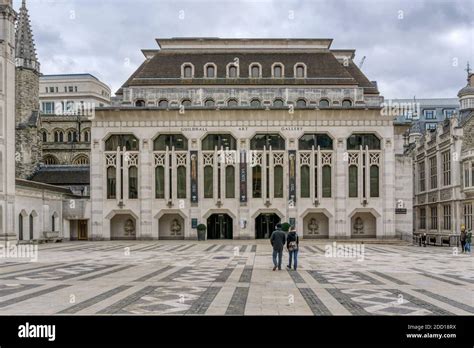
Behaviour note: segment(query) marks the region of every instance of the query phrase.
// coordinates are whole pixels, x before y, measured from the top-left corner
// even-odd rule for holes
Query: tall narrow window
[[[304,78],[306,74],[305,73],[305,67],[302,65],[297,65],[295,69],[295,77],[298,78]]]
[[[192,78],[193,76],[193,70],[191,65],[185,65],[183,69],[183,77],[186,78]]]
[[[21,214],[19,214],[18,228],[19,234],[19,240],[23,240],[24,227],[23,224],[23,215]]]
[[[370,197],[379,197],[379,167],[374,165],[370,167]]]
[[[129,199],[137,199],[138,197],[138,168],[132,165],[129,169]]]
[[[325,198],[330,198],[332,194],[332,190],[331,186],[332,184],[332,180],[331,173],[332,171],[330,166],[327,165],[322,167],[322,197]]]
[[[254,166],[252,169],[252,184],[253,198],[262,198],[262,170],[261,166]]]
[[[48,132],[44,131],[42,133],[42,140],[43,142],[47,142],[48,138],[47,140],[47,133]]]
[[[204,171],[204,198],[213,198],[213,179],[214,181],[213,172],[213,167],[209,166],[205,166]]]
[[[450,151],[447,151],[442,154],[443,162],[443,186],[447,186],[451,185],[451,155]]]
[[[437,169],[438,171],[437,164],[437,160],[436,156],[429,158],[430,166],[430,188],[432,189],[436,189],[437,187]]]
[[[116,197],[116,168],[114,167],[108,167],[107,170],[107,198],[110,199],[115,199]]]
[[[349,168],[349,197],[353,198],[358,197],[358,170],[357,166],[353,165],[352,164]]]
[[[451,230],[451,205],[444,205],[443,208],[444,222],[443,226],[444,230]]]
[[[53,232],[56,231],[56,218],[54,214],[51,217],[51,229]]]
[[[426,190],[425,183],[425,163],[426,162],[422,161],[418,163],[419,181],[419,192],[423,192]]]
[[[430,226],[432,230],[437,230],[438,228],[438,211],[437,207],[432,207],[431,210],[431,226]]]
[[[305,165],[301,167],[300,182],[301,197],[304,198],[310,198],[310,167],[306,165]]]
[[[32,240],[34,239],[34,217],[31,213],[29,216],[29,239]]]
[[[420,229],[426,229],[426,209],[424,208],[420,208]]]
[[[225,191],[226,198],[235,198],[235,170],[234,166],[228,165],[226,168],[226,174],[225,172],[226,182],[225,187],[226,193]]]
[[[180,165],[177,169],[177,197],[178,199],[182,199],[186,198],[186,167]]]
[[[259,78],[260,76],[260,67],[257,65],[252,65],[251,68],[251,78]]]
[[[155,195],[156,199],[164,199],[165,197],[165,168],[162,166],[157,166],[155,169]]]
[[[277,198],[283,198],[284,193],[283,190],[284,185],[283,182],[283,167],[281,166],[275,166],[274,169],[274,197]]]

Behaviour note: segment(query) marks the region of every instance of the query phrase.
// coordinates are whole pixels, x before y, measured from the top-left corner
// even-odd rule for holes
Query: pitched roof
[[[186,38],[185,43],[190,46],[173,48],[180,43],[179,39],[170,40],[175,44],[170,48],[159,50],[145,50],[144,53],[147,58],[125,83],[121,88],[137,86],[173,85],[320,85],[358,86],[364,88],[364,92],[370,94],[379,94],[376,85],[370,81],[351,60],[354,54],[354,50],[329,50],[329,43],[324,42],[327,47],[317,49],[301,47],[292,49],[293,45],[297,45],[291,40],[274,40],[287,45],[282,48],[269,46],[273,41],[263,44],[265,39],[256,39],[262,48],[245,49],[245,43],[254,41],[245,38],[243,46],[230,45],[228,49],[223,49],[229,39],[207,39],[203,40]],[[238,79],[227,78],[227,65],[236,61],[238,60],[240,72]],[[192,63],[194,67],[194,78],[185,79],[181,78],[181,68],[184,63]],[[259,63],[262,67],[262,78],[248,78],[250,63]],[[307,75],[305,79],[294,78],[294,66],[299,63],[304,63],[307,68]],[[217,67],[215,79],[204,78],[204,67],[206,63],[214,63]],[[282,63],[284,67],[284,77],[280,79],[273,78],[271,69],[274,63]],[[349,64],[342,64],[340,56],[348,56]],[[206,40],[215,42],[216,47],[206,44]],[[115,94],[122,94],[122,88]],[[230,40],[232,44],[240,41]],[[193,39],[196,43],[193,47]]]
[[[44,166],[39,169],[32,177],[30,180],[32,181],[44,183],[52,185],[66,186],[67,185],[89,185],[90,181],[90,166]]]

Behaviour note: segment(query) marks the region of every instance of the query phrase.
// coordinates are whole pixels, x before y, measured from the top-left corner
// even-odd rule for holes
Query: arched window
[[[233,65],[229,65],[228,68],[228,77],[231,78],[238,78],[238,70],[237,66]]]
[[[115,199],[116,197],[116,168],[111,166],[110,165],[107,169],[107,198],[110,199]]]
[[[238,101],[235,99],[229,99],[227,103],[227,106],[230,107],[237,107],[238,105]]]
[[[176,151],[184,151],[188,150],[188,142],[186,137],[180,134],[162,134],[155,139],[154,144],[154,151],[166,151],[167,146],[170,151],[174,147]]]
[[[43,130],[41,133],[42,142],[47,142],[48,140],[48,134],[46,130]]]
[[[261,107],[261,101],[259,99],[255,98],[251,100],[250,105],[252,107],[256,107],[254,108]]]
[[[208,165],[204,167],[204,198],[213,198],[213,167]]]
[[[352,165],[350,166],[349,167],[349,197],[353,198],[358,197],[358,168],[356,165]]]
[[[54,142],[58,143],[59,142],[63,142],[64,140],[64,135],[62,131],[55,131],[54,134]]]
[[[342,107],[346,107],[345,108],[353,106],[352,105],[352,101],[347,99],[345,99],[344,101],[343,99],[342,106]]]
[[[145,107],[146,105],[146,104],[145,100],[139,99],[140,100],[136,100],[135,105],[137,107]]]
[[[121,134],[119,135],[113,135],[108,138],[105,143],[105,151],[116,151],[119,146],[121,151],[124,146],[127,151],[139,151],[139,141],[134,135],[130,134]]]
[[[73,164],[76,165],[88,165],[89,163],[89,159],[87,155],[79,155],[73,160]]]
[[[295,77],[298,78],[305,78],[306,76],[306,69],[305,65],[301,64],[297,64],[295,67]]]
[[[273,67],[273,77],[276,78],[282,78],[283,76],[283,66],[280,64],[275,64]]]
[[[305,99],[298,99],[296,103],[296,107],[299,108],[306,108],[307,104]]]
[[[182,77],[185,78],[193,78],[194,70],[192,64],[186,64],[182,66]]]
[[[56,231],[56,213],[54,213],[51,217],[51,231],[54,232]]]
[[[129,168],[129,199],[137,199],[138,197],[138,169],[136,166],[132,166],[130,167]]]
[[[209,78],[215,78],[216,76],[216,68],[214,64],[210,63],[211,64],[207,64],[205,68],[206,77]]]
[[[279,165],[278,165],[274,167],[274,197],[277,198],[283,198],[284,192],[283,193],[284,187],[284,183],[283,166]]]
[[[263,150],[265,146],[268,150],[272,146],[272,150],[285,150],[285,139],[278,134],[256,134],[251,140],[251,150]]]
[[[19,215],[18,225],[19,239],[19,240],[23,240],[24,227],[23,220],[23,215],[21,212]]]
[[[84,142],[90,142],[90,131],[87,130],[83,132],[83,136]]]
[[[319,103],[319,108],[328,108],[330,104],[328,100],[326,99],[321,99]]]
[[[168,100],[164,99],[163,99],[159,101],[158,106],[158,107],[163,108],[168,108],[169,105]]]
[[[202,141],[202,151],[214,151],[217,146],[218,151],[222,148],[225,150],[236,150],[236,140],[232,135],[228,134],[208,134]]]
[[[29,215],[29,239],[32,240],[34,239],[34,217],[33,213]]]
[[[278,98],[274,100],[273,105],[275,107],[284,107],[284,101],[282,99]]]
[[[46,155],[48,156],[44,156],[43,161],[45,165],[58,165],[59,163],[58,159],[55,156],[51,155]]]
[[[70,143],[79,141],[78,140],[77,135],[77,131],[73,130],[71,130],[67,132],[67,141]]]
[[[250,74],[249,74],[251,78],[260,78],[261,76],[261,66],[255,63],[250,65]]]
[[[362,145],[363,150],[367,146],[369,150],[381,150],[381,144],[380,140],[376,135],[372,134],[352,134],[347,140],[347,150],[359,150]]]
[[[193,105],[192,104],[191,100],[187,99],[183,99],[185,100],[182,100],[181,105],[185,107],[189,107]]]
[[[316,150],[319,146],[321,150],[333,150],[333,140],[326,134],[312,133],[314,134],[306,134],[302,136],[299,140],[299,150],[310,150],[314,147]]]
[[[215,101],[212,99],[209,99],[205,100],[205,107],[215,107]]]
[[[229,164],[226,168],[225,176],[226,176],[225,186],[226,192],[225,191],[226,198],[235,198],[235,170],[234,166],[230,165]]]

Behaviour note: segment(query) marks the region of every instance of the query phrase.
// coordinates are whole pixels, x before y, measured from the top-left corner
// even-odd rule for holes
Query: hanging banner
[[[246,203],[247,201],[247,163],[246,152],[247,151],[244,150],[240,151],[240,169],[239,173],[240,181],[240,202],[242,203]]]
[[[294,150],[290,150],[289,153],[289,199],[290,205],[295,203],[296,201],[296,151]]]
[[[190,174],[191,180],[191,203],[198,203],[198,152],[196,151],[192,151],[190,152],[191,164],[191,176]]]

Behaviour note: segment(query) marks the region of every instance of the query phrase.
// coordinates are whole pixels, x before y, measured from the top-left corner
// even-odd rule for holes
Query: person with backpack
[[[289,269],[291,269],[292,265],[292,259],[293,261],[294,268],[295,272],[297,269],[297,265],[299,246],[299,237],[296,231],[295,227],[292,227],[288,235],[287,240],[287,249],[289,253],[289,263],[287,267]]]

